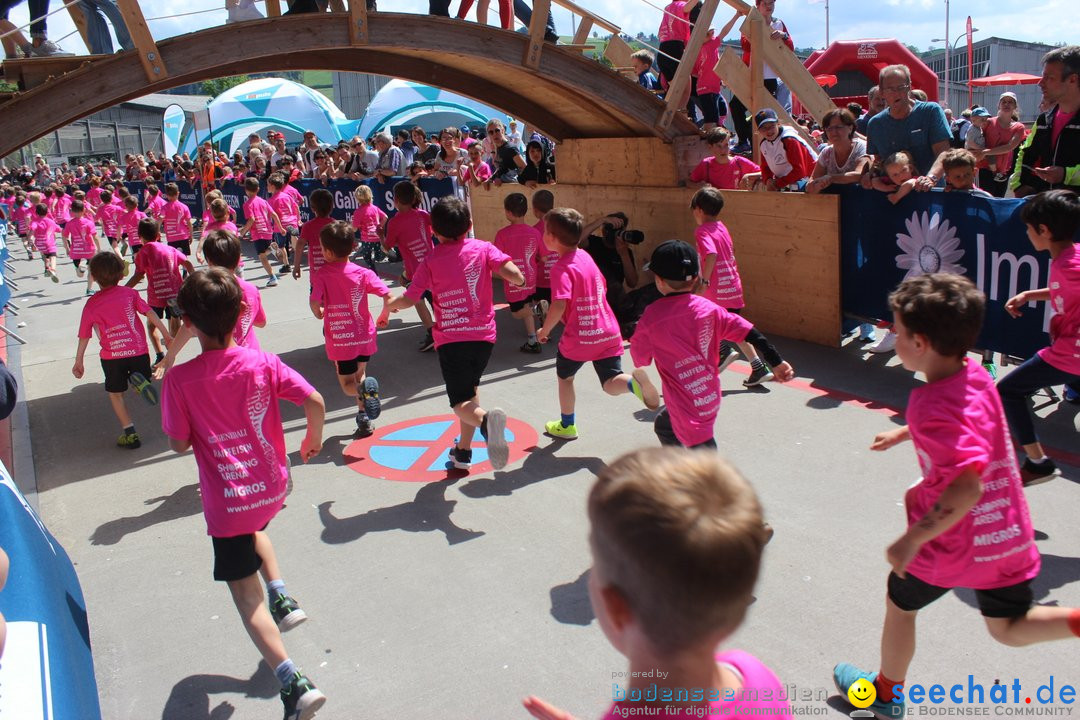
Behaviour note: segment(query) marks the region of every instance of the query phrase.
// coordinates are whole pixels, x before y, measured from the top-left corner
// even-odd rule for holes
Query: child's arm
[[[709,280],[712,276],[715,266],[717,258],[716,253],[710,253],[705,257],[700,274],[701,282],[697,283],[695,290],[696,295],[705,295],[705,288],[708,287]]]
[[[190,275],[195,271],[192,263],[189,260],[185,259],[180,262],[180,263],[186,270]]]
[[[891,193],[896,191],[898,187],[887,176],[877,176],[871,178],[871,185],[872,189],[882,192]]]
[[[576,720],[572,715],[552,705],[541,699],[534,696],[529,696],[523,702],[524,707],[532,716],[538,720]]]
[[[903,442],[910,440],[910,434],[909,427],[907,425],[880,433],[876,437],[869,448],[874,451],[883,451]]]
[[[543,327],[537,332],[538,341],[542,343],[547,343],[551,332],[560,321],[566,310],[567,300],[551,300]]]
[[[131,288],[136,286],[145,276],[145,272],[141,271],[135,271],[131,278],[124,286]]]
[[[324,310],[322,304],[318,301],[313,299],[309,301],[309,306],[313,314],[316,319],[322,320],[324,316]]]
[[[895,205],[902,199],[912,192],[916,187],[918,181],[915,177],[902,183],[889,197],[889,200]]]
[[[76,356],[72,369],[73,376],[78,379],[82,379],[84,372],[84,356],[90,340],[88,336],[87,338],[79,338]]]
[[[301,459],[305,463],[320,452],[322,448],[322,439],[325,414],[325,404],[323,398],[317,391],[313,391],[305,400],[303,404],[307,425],[307,432],[301,443],[300,452]]]
[[[193,335],[192,332],[186,325],[182,324],[177,332],[171,343],[167,344],[168,350],[164,359],[154,367],[153,375],[154,379],[160,381],[168,370],[175,364],[176,357]]]
[[[1050,301],[1050,293],[1049,288],[1041,288],[1043,289],[1031,290],[1022,292],[1011,298],[1005,303],[1005,309],[1012,317],[1017,318],[1021,316],[1022,312],[1022,306],[1029,302]]]
[[[299,232],[293,239],[293,265],[292,276],[296,279],[300,279],[302,272],[301,261],[302,255],[307,245],[307,240]]]
[[[376,326],[379,328],[386,328],[388,325],[390,298],[389,292],[388,294],[382,297],[383,303],[383,307],[377,319]]]
[[[285,234],[285,229],[280,219],[280,217],[275,211],[271,209],[270,213],[273,219],[274,226],[279,233]]]
[[[496,274],[502,279],[518,288],[524,288],[526,281],[525,276],[519,268],[512,261],[508,260],[496,270]]]
[[[384,304],[384,308],[383,313],[391,312],[394,313],[410,308],[416,305],[417,301],[407,297],[403,294]]]
[[[887,549],[886,557],[894,572],[903,579],[906,568],[914,558],[923,544],[941,535],[963,520],[979,500],[983,492],[979,473],[970,467],[954,479],[941,494],[930,510],[917,522],[911,525],[905,533]]]

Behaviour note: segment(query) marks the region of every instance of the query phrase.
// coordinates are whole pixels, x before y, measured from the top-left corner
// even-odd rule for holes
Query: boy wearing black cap
[[[799,135],[794,129],[779,124],[775,111],[767,108],[756,113],[755,121],[763,137],[760,144],[761,160],[761,171],[759,179],[750,174],[744,178],[744,182],[758,180],[765,185],[765,189],[771,191],[789,190],[802,192],[812,173],[817,160],[817,154]]]
[[[654,428],[661,445],[716,448],[713,429],[721,398],[719,377],[716,371],[722,341],[745,342],[753,346],[772,369],[777,381],[786,382],[794,377],[794,371],[769,342],[749,321],[728,311],[704,297],[692,293],[700,280],[697,254],[691,246],[678,240],[670,240],[658,246],[646,268],[654,273],[656,285],[663,297],[649,305],[639,322],[631,343],[631,356],[636,367],[644,367],[654,362],[661,377],[665,407],[655,419]]]

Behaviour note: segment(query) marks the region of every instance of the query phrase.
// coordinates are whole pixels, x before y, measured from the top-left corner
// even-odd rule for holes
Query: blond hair
[[[370,204],[373,200],[373,194],[369,186],[362,184],[355,189],[354,194],[355,197],[358,202],[365,205]]]

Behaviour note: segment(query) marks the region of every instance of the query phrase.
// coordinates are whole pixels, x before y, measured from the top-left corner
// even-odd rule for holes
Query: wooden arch
[[[684,116],[665,128],[657,125],[665,105],[638,85],[575,50],[545,45],[537,69],[522,63],[530,38],[526,35],[439,17],[379,12],[369,15],[367,44],[350,44],[348,15],[340,13],[305,14],[216,27],[164,40],[157,45],[169,75],[158,82],[149,82],[136,52],[90,58],[81,66],[0,104],[0,157],[72,122],[121,102],[181,85],[234,74],[312,69],[351,71],[388,75],[443,88],[499,108],[557,139],[655,137],[666,140],[699,132]]]

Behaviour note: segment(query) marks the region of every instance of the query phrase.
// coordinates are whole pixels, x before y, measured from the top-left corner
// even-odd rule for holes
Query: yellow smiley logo
[[[861,709],[868,707],[876,700],[876,690],[873,684],[868,680],[864,678],[860,678],[849,687],[847,694],[850,703],[855,707]]]

